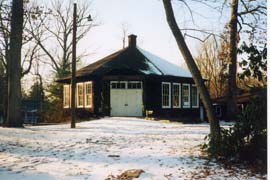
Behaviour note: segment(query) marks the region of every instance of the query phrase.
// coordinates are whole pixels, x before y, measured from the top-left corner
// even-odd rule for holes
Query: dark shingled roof
[[[107,62],[111,60],[123,52],[126,48],[124,49],[122,49],[101,59],[81,69],[77,71],[76,72],[76,77],[78,77],[91,74],[94,70],[100,67]],[[71,79],[71,75],[68,75],[62,78],[60,78],[56,81],[61,82],[62,80],[66,80]]]
[[[76,75],[79,76],[88,75],[92,73],[97,69],[101,67],[105,64],[123,53],[126,49],[127,48],[120,50],[101,59],[81,69],[76,72]]]
[[[120,50],[95,62],[81,69],[76,72],[76,77],[91,76],[100,76],[104,75],[113,71],[116,72],[119,70],[125,70],[129,72],[134,72],[138,74],[147,75],[151,74],[158,75],[166,75],[191,78],[191,74],[187,71],[178,66],[171,63],[148,52],[140,48],[136,47],[132,47],[128,47]],[[57,80],[59,82],[63,82],[71,79],[71,75],[66,76]]]

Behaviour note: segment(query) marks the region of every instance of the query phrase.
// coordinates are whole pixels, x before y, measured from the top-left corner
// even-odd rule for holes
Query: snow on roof
[[[151,67],[156,66],[154,67],[157,67],[152,69],[157,69],[165,75],[177,76],[184,77],[192,77],[191,73],[188,71],[170,62],[155,55],[145,50],[138,47],[137,48],[150,62],[151,60]]]

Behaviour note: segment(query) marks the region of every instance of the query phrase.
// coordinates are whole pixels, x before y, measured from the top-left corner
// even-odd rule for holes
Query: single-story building
[[[242,112],[249,103],[250,105],[251,98],[256,98],[254,97],[258,96],[263,93],[263,90],[252,90],[239,89],[238,87],[236,101],[237,101],[238,113]],[[212,99],[213,105],[217,118],[224,120],[227,120],[227,97],[225,96],[223,96],[218,98]]]
[[[131,35],[127,38],[129,42],[128,46],[85,67],[76,72],[76,103],[77,111],[87,111],[94,115],[113,116],[135,116],[140,117],[145,116],[147,110],[152,110],[154,117],[177,117],[199,119],[202,111],[197,88],[193,80],[190,72],[151,53],[141,48],[136,45],[136,35]],[[71,75],[58,79],[58,82],[63,83],[63,104],[64,108],[70,108],[71,98]]]

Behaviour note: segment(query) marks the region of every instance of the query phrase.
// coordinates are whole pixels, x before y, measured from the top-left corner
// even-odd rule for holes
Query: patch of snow
[[[208,123],[196,124],[166,123],[164,122],[152,121],[136,118],[122,118],[117,117],[77,123],[77,129],[70,129],[68,124],[45,126],[28,126],[24,129],[10,128],[0,128],[0,179],[18,180],[39,179],[49,180],[52,179],[80,179],[103,180],[109,177],[116,177],[127,170],[134,169],[141,169],[144,171],[138,179],[147,180],[153,179],[157,180],[170,179],[249,179],[266,178],[266,176],[257,175],[245,169],[234,167],[230,169],[226,169],[215,161],[209,161],[201,151],[199,145],[204,143],[204,138],[209,132],[209,127]]]
[[[164,73],[154,65],[151,61],[146,58],[145,59],[145,63],[147,64],[148,68],[147,70],[139,70],[143,73],[148,75],[150,74],[161,75]]]
[[[151,74],[161,75],[164,73],[162,72],[158,69],[156,69],[158,68],[154,66],[153,63],[149,62],[148,58],[146,61],[146,62],[148,66],[149,69],[147,70],[140,70],[141,72],[148,75]]]
[[[152,62],[148,64],[152,64],[151,66],[155,65],[156,66],[155,69],[158,68],[164,75],[168,75],[184,77],[189,77],[191,78],[192,76],[190,72],[186,70],[181,67],[174,64],[168,61],[153,54],[141,48],[137,47],[137,48],[148,60]],[[154,68],[150,68],[152,69]]]

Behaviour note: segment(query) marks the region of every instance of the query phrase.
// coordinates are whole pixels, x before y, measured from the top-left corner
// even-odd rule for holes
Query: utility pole
[[[77,16],[77,5],[78,4],[74,3],[73,18],[73,31],[72,48],[72,71],[71,88],[71,109],[72,115],[71,124],[71,128],[76,128],[76,111],[75,102],[76,84],[76,38],[77,24],[76,20]]]

